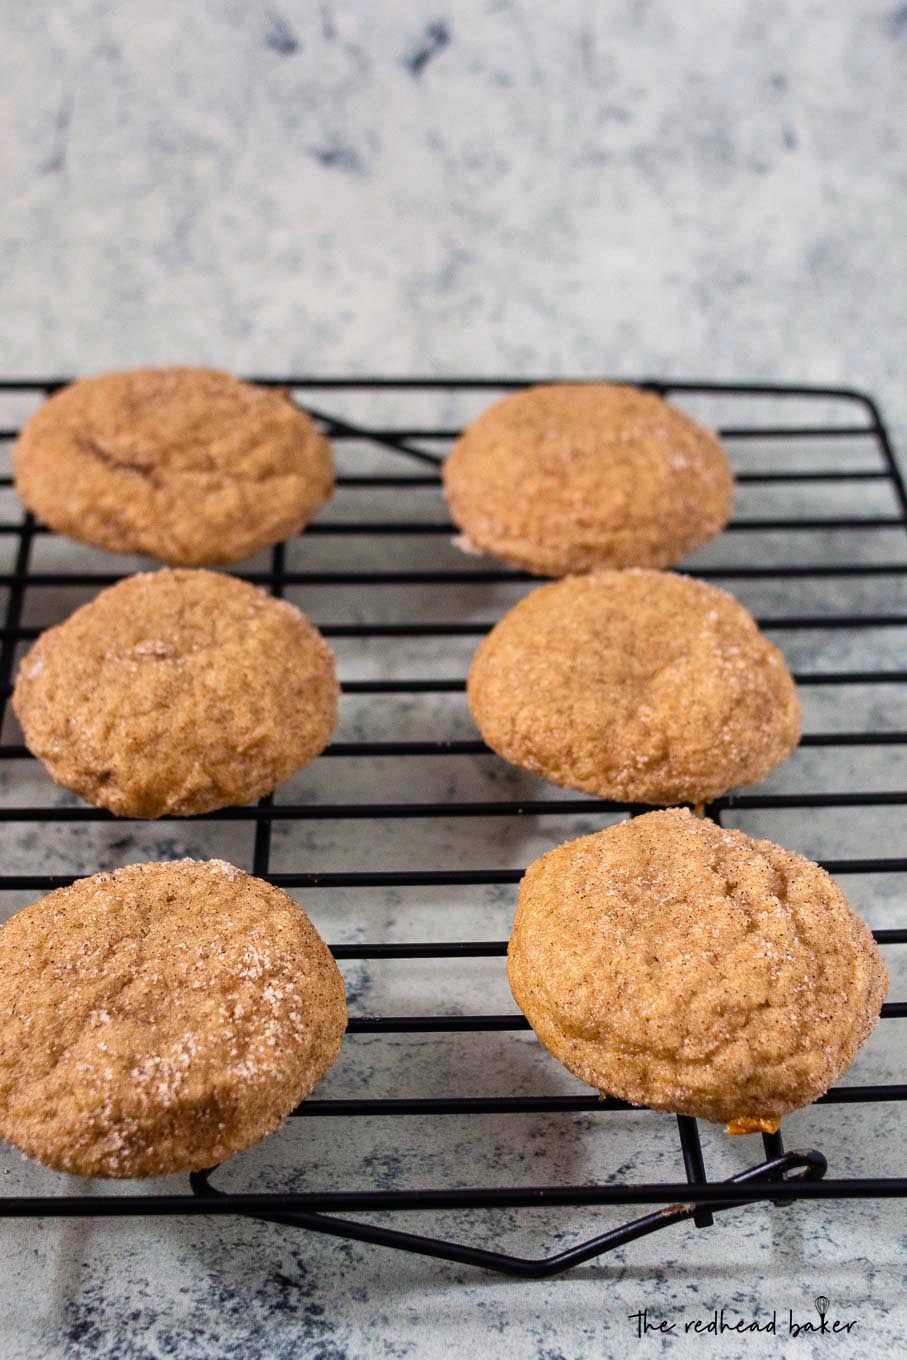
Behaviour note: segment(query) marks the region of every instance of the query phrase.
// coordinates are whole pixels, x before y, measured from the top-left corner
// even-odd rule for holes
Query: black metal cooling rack
[[[190,1176],[189,1193],[178,1195],[65,1195],[0,1197],[0,1217],[241,1215],[527,1277],[547,1277],[683,1219],[707,1228],[715,1212],[767,1200],[781,1206],[812,1199],[907,1197],[907,1177],[826,1179],[827,1160],[818,1150],[785,1152],[781,1134],[763,1135],[765,1161],[725,1181],[708,1180],[696,1120],[678,1116],[677,1128],[687,1181],[668,1183],[289,1193],[225,1193],[214,1187],[211,1170]],[[738,483],[886,483],[897,513],[831,517],[735,518],[728,531],[907,530],[907,496],[883,421],[871,397],[850,388],[647,381],[637,384],[670,397],[720,397],[747,409],[764,397],[776,410],[788,403],[845,403],[855,418],[846,424],[735,424],[721,429],[726,444],[795,439],[817,452],[814,466],[742,472]],[[270,872],[271,830],[278,820],[434,817],[541,816],[562,811],[603,813],[647,810],[591,799],[542,798],[535,801],[279,804],[266,797],[257,806],[223,809],[209,818],[254,823],[253,872],[284,888],[516,885],[522,874],[513,869],[355,872]],[[619,1204],[664,1206],[547,1258],[525,1258],[343,1217],[346,1213]],[[424,473],[346,475],[336,479],[341,503],[344,489],[439,487],[442,455],[425,446],[455,439],[458,429],[356,423],[309,401],[308,393],[424,393],[488,395],[527,385],[524,379],[317,379],[291,377],[256,380],[292,389],[334,441],[362,440],[424,467]],[[501,1096],[475,1098],[308,1100],[294,1113],[306,1118],[380,1116],[442,1119],[444,1115],[595,1112],[631,1109],[624,1102],[592,1096]],[[40,572],[31,565],[35,537],[47,531],[27,514],[0,525],[0,537],[15,540],[14,566],[0,580],[9,593],[0,638],[0,721],[8,701],[18,650],[40,630],[22,624],[27,592],[32,586],[104,586],[120,578],[114,572]],[[288,570],[284,544],[272,549],[269,569],[242,574],[278,594],[295,585],[386,586],[529,581],[527,574],[505,568],[357,571]],[[731,565],[693,571],[702,578],[784,580],[830,577],[904,577],[907,561],[850,561]],[[907,804],[907,792],[782,793],[758,792],[715,800],[706,811],[718,821],[726,809],[847,807],[855,809]],[[518,1015],[354,1016],[349,1034],[520,1030],[529,1027]],[[506,942],[344,944],[333,949],[338,960],[504,957]],[[488,752],[482,741],[336,742],[325,753],[329,757],[482,755]],[[321,625],[327,637],[480,636],[491,623],[400,622]],[[769,629],[854,629],[907,626],[907,613],[845,613],[761,618]],[[306,535],[450,535],[449,523],[376,520],[313,523]],[[795,672],[799,686],[907,685],[907,670],[839,670]],[[346,695],[463,691],[463,678],[351,680],[342,684]],[[106,811],[80,806],[5,808],[0,819],[43,824],[107,820]],[[803,746],[875,746],[907,743],[907,731],[878,731],[808,733]],[[885,1102],[907,1100],[907,1083],[834,1087],[821,1103]],[[874,467],[823,466],[823,450],[851,436],[872,442]],[[824,864],[835,876],[907,872],[907,857],[838,859]],[[0,890],[48,891],[72,881],[72,876],[0,874]],[[64,380],[0,381],[0,394],[51,394]],[[875,931],[882,946],[907,943],[907,928]],[[0,743],[0,759],[26,759],[24,746]],[[886,1003],[883,1018],[907,1017],[907,1001]],[[13,440],[17,429],[0,429],[0,440]]]

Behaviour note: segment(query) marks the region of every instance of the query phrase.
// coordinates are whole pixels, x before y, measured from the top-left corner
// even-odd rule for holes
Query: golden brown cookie
[[[622,802],[664,803],[708,801],[735,787],[760,780],[790,754],[799,739],[800,705],[781,653],[760,632],[750,614],[725,591],[681,575],[633,569],[569,578],[533,590],[497,624],[477,650],[468,678],[468,704],[485,741],[508,761],[561,785]]]
[[[161,368],[118,372],[81,380],[53,395],[27,423],[14,451],[15,485],[27,507],[50,528],[77,540],[116,552],[148,554],[170,564],[193,566],[237,561],[298,532],[332,495],[333,475],[329,442],[284,391],[243,383],[220,371],[188,368]]]
[[[529,388],[499,400],[468,427],[442,469],[451,516],[465,535],[464,547],[475,547],[537,574],[558,576],[606,567],[671,565],[719,533],[731,516],[734,477],[717,436],[657,396],[631,387],[606,384],[563,385]]]
[[[507,960],[512,993],[542,1043],[574,1074],[606,1094],[640,1105],[732,1124],[732,1131],[775,1127],[783,1114],[813,1101],[844,1073],[875,1026],[889,980],[870,931],[852,910],[838,885],[817,865],[770,842],[723,829],[682,809],[654,812],[559,847],[531,865],[524,876]]]
[[[331,954],[302,909],[282,891],[222,861],[136,864],[79,881],[18,912],[0,930],[0,1134],[29,1156],[56,1169],[92,1177],[140,1177],[207,1168],[268,1136],[315,1086],[338,1055],[347,1020],[343,982]]]
[[[315,627],[294,606],[236,578],[203,570],[165,569],[124,579],[41,635],[20,666],[12,700],[29,749],[45,763],[54,781],[118,815],[153,819],[168,813],[187,816],[259,798],[321,753],[336,725],[338,692],[333,655]]]

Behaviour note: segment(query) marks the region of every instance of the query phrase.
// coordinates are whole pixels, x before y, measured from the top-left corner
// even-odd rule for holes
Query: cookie
[[[294,606],[236,578],[203,570],[163,569],[126,578],[41,635],[20,666],[12,701],[29,749],[43,761],[55,782],[119,816],[152,819],[167,814],[187,816],[257,799],[311,761],[327,745],[337,721],[338,687],[332,654],[317,630]]]
[[[189,566],[235,562],[298,532],[329,499],[334,485],[329,442],[284,391],[254,386],[212,369],[162,368],[112,373],[79,381],[52,396],[27,423],[13,453],[16,489],[28,508],[51,529],[112,552],[147,554],[168,563]]]
[[[284,892],[222,861],[139,864],[77,881],[14,915],[0,930],[0,1134],[30,1157],[58,1170],[91,1177],[142,1177],[209,1168],[272,1133],[318,1082],[338,1055],[347,1020],[344,987],[333,957],[302,909]]]
[[[463,532],[462,547],[479,549],[535,574],[557,576],[608,567],[671,565],[718,534],[732,515],[733,477],[724,449],[714,434],[654,394],[625,386],[600,384],[564,385],[530,388],[503,398],[474,420],[454,447],[443,469],[445,491],[453,520]]]
[[[516,605],[493,629],[477,650],[468,678],[468,703],[485,742],[508,761],[557,784],[621,802],[661,803],[708,801],[735,787],[760,780],[789,755],[799,739],[800,709],[795,687],[780,652],[761,633],[749,613],[725,591],[681,575],[633,569],[568,578],[538,588]]]
[[[776,1129],[783,1114],[814,1101],[844,1073],[876,1024],[889,980],[870,931],[853,911],[837,884],[815,864],[775,844],[721,828],[682,809],[653,812],[561,846],[531,864],[523,879],[508,956],[508,974],[514,997],[543,1045],[574,1074],[604,1093],[632,1103],[729,1124],[732,1132]]]

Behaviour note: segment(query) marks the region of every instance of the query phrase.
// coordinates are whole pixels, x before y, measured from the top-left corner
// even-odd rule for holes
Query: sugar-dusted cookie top
[[[184,861],[135,865],[81,880],[20,911],[0,928],[0,1133],[29,1156],[56,1169],[92,1177],[141,1177],[208,1168],[270,1134],[314,1087],[337,1056],[347,1023],[343,983],[331,954],[301,908],[286,893],[223,862]]]
[[[728,460],[716,435],[656,395],[627,386],[604,384],[564,384],[526,389],[504,397],[480,415],[460,437],[442,471],[451,515],[469,545],[537,574],[557,576],[605,567],[667,567],[719,533],[731,515],[734,482]]]
[[[117,372],[80,380],[52,396],[28,421],[14,451],[15,485],[26,506],[51,529],[113,552],[144,553],[174,565],[207,565],[237,561],[298,532],[332,495],[333,475],[329,442],[284,391],[259,387],[215,370],[171,367]]]
[[[313,759],[328,742],[337,720],[338,689],[332,653],[315,627],[294,606],[236,578],[206,570],[164,569],[125,578],[41,636],[20,665],[12,701],[29,749],[43,761],[56,782],[118,815],[152,819],[164,814],[191,815],[259,798]]]
[[[799,738],[800,708],[793,682],[779,650],[765,638],[746,609],[723,590],[685,576],[649,570],[605,571],[556,581],[533,590],[498,623],[477,650],[467,679],[470,708],[485,741],[508,761],[559,784],[623,802],[664,803],[704,801],[764,777],[792,752]]]
[[[845,1072],[874,1027],[889,981],[870,931],[852,910],[839,886],[817,865],[781,847],[674,809],[647,814],[559,847],[533,863],[524,876],[507,960],[513,995],[543,1044],[577,1076],[605,1093],[638,1104],[731,1124],[733,1131],[775,1127],[783,1114],[814,1100]]]

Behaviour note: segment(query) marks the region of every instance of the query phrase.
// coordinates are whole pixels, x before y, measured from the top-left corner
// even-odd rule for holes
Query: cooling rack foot
[[[356,1241],[360,1241],[523,1278],[543,1278],[553,1276],[677,1222],[695,1219],[701,1206],[695,1202],[670,1204],[552,1256],[539,1258],[521,1257],[337,1216],[318,1210],[281,1209],[282,1195],[274,1193],[274,1212],[255,1212],[247,1217]],[[827,1160],[818,1150],[792,1151],[762,1163],[721,1183],[729,1187],[760,1181],[783,1181],[788,1184],[822,1179],[827,1169]],[[210,1183],[216,1167],[190,1175],[191,1190],[199,1198],[221,1198],[226,1194]],[[730,1199],[708,1202],[711,1213],[743,1207],[748,1201]],[[472,1206],[481,1201],[481,1192],[462,1192]],[[409,1194],[400,1206],[409,1210],[421,1207]],[[367,1209],[368,1198],[366,1194],[355,1201],[357,1212]],[[427,1200],[434,1192],[425,1192]]]

